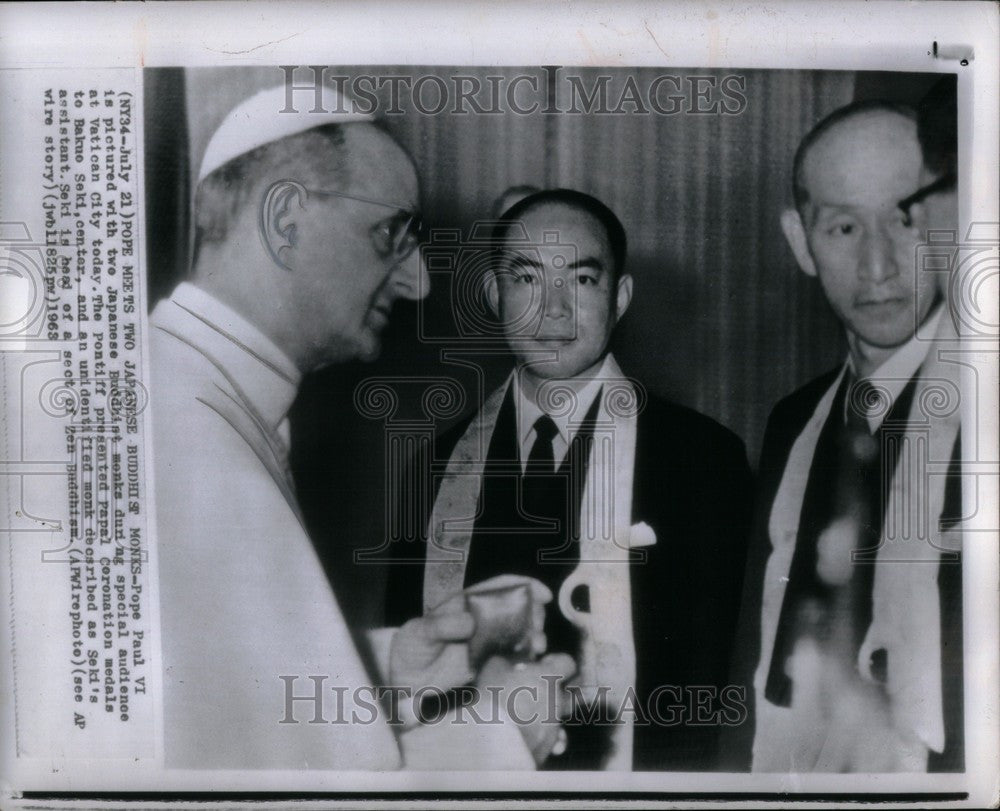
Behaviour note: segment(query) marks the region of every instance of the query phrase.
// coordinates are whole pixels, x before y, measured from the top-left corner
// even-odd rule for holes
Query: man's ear
[[[629,274],[623,274],[618,281],[617,286],[616,311],[616,320],[620,320],[628,309],[632,298],[633,284],[633,277]]]
[[[294,181],[282,180],[274,183],[268,188],[261,202],[259,224],[259,233],[265,249],[275,264],[287,270],[292,270],[289,253],[295,248],[297,234],[295,219],[304,208],[308,193],[304,186]]]
[[[781,224],[782,230],[801,270],[807,275],[813,277],[818,274],[808,246],[805,229],[799,212],[794,209],[786,209],[781,216]]]

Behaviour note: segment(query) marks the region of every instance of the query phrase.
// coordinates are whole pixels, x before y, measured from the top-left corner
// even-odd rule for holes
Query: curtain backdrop
[[[591,88],[601,75],[612,75],[612,99],[629,74],[642,89],[660,75],[705,76],[719,84],[729,73],[743,76],[746,105],[740,114],[551,115],[420,113],[404,87],[398,104],[406,114],[385,116],[387,125],[414,158],[421,174],[424,217],[431,226],[468,229],[475,220],[489,218],[494,198],[511,185],[564,186],[588,192],[605,201],[623,220],[629,239],[628,271],[635,277],[635,297],[613,343],[623,368],[653,392],[708,414],[741,435],[755,464],[767,415],[776,400],[836,363],[844,353],[840,332],[815,283],[799,272],[780,232],[779,215],[791,200],[791,162],[799,140],[818,119],[854,98],[856,84],[868,94],[911,98],[926,82],[895,74],[857,76],[848,72],[562,68],[558,74],[535,69],[382,66],[328,69],[332,75],[467,76],[535,76],[541,85],[570,73]],[[435,274],[431,297],[422,307],[397,305],[379,362],[332,369],[308,378],[293,413],[293,458],[301,500],[319,550],[349,616],[363,625],[379,621],[383,585],[380,568],[355,564],[353,552],[377,546],[385,533],[386,437],[383,422],[359,414],[352,400],[357,383],[372,376],[455,376],[469,389],[475,376],[440,362],[441,345],[414,340],[418,329],[450,321],[451,295],[447,274]],[[147,71],[147,211],[150,288],[155,296],[166,294],[185,272],[189,258],[188,209],[191,181],[209,137],[227,110],[254,90],[283,81],[279,69],[254,67]],[[401,386],[397,419],[421,414],[420,391]],[[509,370],[509,358],[495,354],[480,358],[489,384]],[[553,81],[558,107],[570,107],[569,82]],[[433,107],[435,95],[428,89],[423,105]]]

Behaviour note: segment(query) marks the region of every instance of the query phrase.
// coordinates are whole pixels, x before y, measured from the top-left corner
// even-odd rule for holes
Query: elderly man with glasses
[[[158,573],[163,665],[164,762],[171,768],[377,770],[455,764],[458,750],[467,766],[532,764],[518,734],[497,726],[409,729],[405,735],[386,718],[374,687],[384,679],[368,672],[303,525],[288,462],[290,409],[303,375],[330,364],[378,357],[381,333],[397,299],[419,299],[428,293],[428,277],[417,250],[418,173],[406,152],[369,117],[348,112],[326,115],[284,114],[284,87],[261,91],[232,110],[209,141],[199,173],[195,205],[196,245],[191,277],[155,308],[150,320]],[[471,616],[461,613],[408,626],[396,641],[394,684],[415,667],[428,667],[447,686],[452,643],[471,634]],[[345,102],[327,87],[324,109],[343,110]],[[466,678],[465,663],[454,659],[455,684]]]

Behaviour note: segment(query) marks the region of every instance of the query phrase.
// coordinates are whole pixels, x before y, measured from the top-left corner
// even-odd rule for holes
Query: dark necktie
[[[567,505],[575,505],[575,500],[570,498],[569,481],[566,475],[556,475],[552,442],[559,430],[550,416],[544,414],[534,423],[536,438],[529,454],[522,482],[522,492],[526,510],[533,515],[561,521],[563,538],[570,531],[571,548],[559,560],[539,561],[538,576],[557,595],[562,581],[580,558],[574,531],[570,529],[576,518],[567,511]],[[541,768],[545,770],[597,770],[611,748],[611,726],[585,722],[588,711],[601,709],[574,704],[571,719],[564,731],[568,737],[566,751],[560,756],[551,756]],[[566,651],[575,657],[579,654],[580,639],[578,630],[563,616],[554,599],[548,607],[546,627],[549,651]]]
[[[851,671],[859,647],[871,621],[871,594],[874,571],[873,562],[859,562],[852,553],[877,547],[881,528],[881,492],[884,474],[891,476],[895,459],[882,459],[880,430],[872,435],[867,420],[868,413],[884,413],[887,404],[881,401],[881,395],[868,381],[845,378],[819,437],[803,501],[798,536],[781,611],[765,693],[770,702],[789,707],[793,687],[785,669],[797,641],[805,636],[813,639]]]
[[[550,416],[544,414],[535,421],[534,428],[536,437],[529,454],[522,479],[522,503],[526,513],[537,518],[562,518],[565,511],[565,503],[566,495],[565,482],[559,480],[555,475],[553,440],[558,433],[558,428]]]
[[[885,432],[879,427],[873,434],[867,416],[884,414],[889,407],[884,395],[865,378],[850,386],[844,438],[840,453],[842,471],[838,483],[838,503],[835,514],[852,516],[855,523],[854,550],[867,550],[864,557],[849,565],[850,573],[842,589],[835,591],[835,601],[839,601],[832,614],[845,617],[837,642],[845,663],[852,667],[871,622],[874,575],[874,551],[880,543],[883,515],[883,467],[887,462],[888,482],[895,468],[895,457],[883,456],[881,446]],[[874,670],[884,677],[884,651],[879,651],[879,655],[873,660]]]
[[[553,592],[553,600],[546,606],[545,629],[549,652],[563,652],[579,656],[580,632],[562,613],[555,599],[564,580],[579,562],[578,525],[583,487],[586,481],[595,420],[601,397],[599,392],[567,450],[566,459],[556,468],[552,443],[559,430],[550,416],[544,414],[534,423],[535,438],[520,473],[513,482],[502,465],[492,470],[490,459],[503,460],[516,456],[520,468],[519,432],[515,428],[513,400],[505,404],[510,423],[503,422],[503,408],[491,442],[481,497],[481,513],[477,518],[466,571],[466,584],[476,583],[499,574],[519,574],[537,578]],[[562,756],[550,758],[543,768],[588,770],[598,768],[610,746],[610,726],[583,722],[568,726],[568,749]],[[500,444],[508,437],[512,443],[510,450]],[[584,713],[583,718],[601,717]]]
[[[534,428],[536,437],[529,454],[525,473],[533,473],[550,474],[554,472],[555,466],[552,440],[558,435],[559,431],[553,419],[548,414],[543,414],[535,421]]]

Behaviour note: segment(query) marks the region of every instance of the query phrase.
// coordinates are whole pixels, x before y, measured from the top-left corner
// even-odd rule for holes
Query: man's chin
[[[381,339],[373,336],[371,339],[359,347],[356,357],[360,362],[370,363],[376,361],[380,357],[382,349]]]
[[[572,361],[568,359],[561,359],[551,362],[538,361],[522,363],[521,366],[536,378],[542,380],[569,380],[577,377],[593,366],[596,361]]]
[[[865,324],[863,330],[856,330],[857,334],[868,344],[881,349],[891,349],[901,346],[911,339],[916,331],[917,325],[914,320],[914,316],[910,313],[910,316],[902,321]]]
[[[359,362],[367,363],[377,360],[381,354],[381,340],[374,338],[359,342],[352,342],[348,344],[341,344],[336,351],[329,353],[312,371],[317,371],[346,363]]]
[[[376,310],[369,313],[356,339],[356,359],[363,362],[371,362],[376,360],[380,357],[382,350],[382,334],[388,323],[387,316],[381,311]]]

